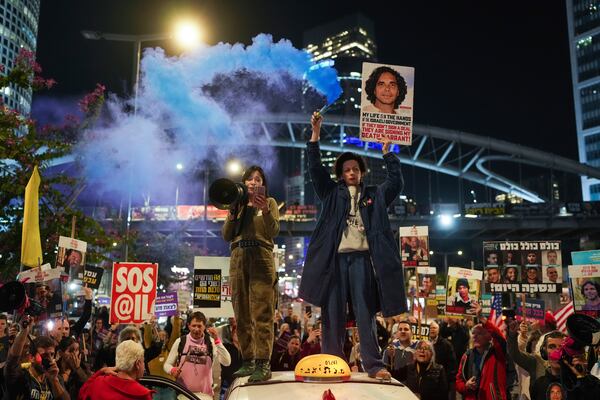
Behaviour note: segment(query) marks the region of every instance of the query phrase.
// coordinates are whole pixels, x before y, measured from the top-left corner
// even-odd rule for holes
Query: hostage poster
[[[403,267],[429,266],[429,253],[428,230],[428,226],[413,226],[409,227],[399,227],[399,233],[400,241],[399,246],[401,250],[401,257]]]
[[[595,318],[600,317],[600,265],[596,264],[589,264],[585,265],[570,265],[568,268],[570,282],[573,295],[574,312],[585,314]]]
[[[57,268],[64,268],[64,274],[69,276],[70,282],[81,283],[84,278],[85,255],[87,250],[87,243],[83,241],[71,238],[60,236],[59,238],[57,258]]]
[[[412,142],[414,83],[414,68],[402,66],[377,64],[365,62],[362,67],[362,81],[360,127],[360,140],[368,142],[391,141],[391,142],[410,146]]]
[[[538,293],[562,293],[562,258],[560,241],[484,241],[483,246],[485,291],[489,293],[508,292],[533,294]]]
[[[446,314],[474,315],[474,304],[479,302],[481,291],[480,285],[482,277],[482,271],[473,270],[464,268],[454,267],[450,267],[448,270],[446,298]]]

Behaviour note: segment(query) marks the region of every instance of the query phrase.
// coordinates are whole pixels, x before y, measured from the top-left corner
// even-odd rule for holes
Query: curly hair
[[[584,288],[589,284],[594,286],[599,296],[600,296],[600,284],[594,281],[588,280],[581,285],[581,294],[584,295]]]
[[[343,174],[343,164],[347,161],[354,160],[358,163],[361,173],[363,177],[367,170],[366,163],[363,157],[358,154],[351,152],[344,152],[337,158],[335,162],[333,168],[336,176],[339,180]]]
[[[365,84],[365,91],[367,95],[367,99],[374,105],[376,101],[375,91],[378,81],[380,77],[383,73],[387,72],[391,74],[395,77],[397,84],[399,92],[397,97],[394,103],[394,109],[398,108],[398,107],[404,100],[406,96],[407,92],[407,85],[405,79],[395,70],[389,67],[385,66],[381,66],[373,70]]]

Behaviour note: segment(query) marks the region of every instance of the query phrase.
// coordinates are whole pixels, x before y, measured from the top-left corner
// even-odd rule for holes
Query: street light
[[[226,165],[226,168],[229,175],[238,175],[240,174],[242,170],[242,166],[240,162],[240,161],[233,159],[229,161],[228,161]]]
[[[192,48],[196,46],[200,41],[201,34],[197,23],[189,20],[182,20],[177,23],[175,30],[174,37],[181,46],[185,48]]]

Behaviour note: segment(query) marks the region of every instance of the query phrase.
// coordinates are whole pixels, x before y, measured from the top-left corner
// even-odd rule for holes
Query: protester
[[[190,333],[179,338],[174,342],[168,357],[164,365],[164,370],[175,378],[177,382],[193,392],[200,398],[213,398],[213,379],[212,366],[215,361],[227,367],[231,362],[230,355],[218,336],[217,330],[213,327],[206,328],[206,318],[203,313],[196,311],[189,315],[187,325]]]
[[[162,376],[168,379],[173,379],[173,376],[164,371],[164,364],[167,359],[169,353],[172,348],[175,341],[180,337],[181,327],[181,319],[177,316],[173,316],[172,331],[170,335],[164,329],[158,332],[162,346],[160,353],[148,362],[148,369],[151,375]],[[147,336],[147,332],[149,324],[146,325],[144,334]]]
[[[416,342],[412,342],[412,333],[409,321],[400,321],[398,324],[398,328],[394,339],[384,351],[383,357],[383,361],[390,371],[392,376],[399,381],[405,381],[408,367],[410,365],[414,362],[414,357]]]
[[[456,389],[462,395],[464,400],[506,400],[508,396],[507,373],[506,341],[497,327],[490,321],[481,317],[481,305],[475,305],[475,313],[480,321],[472,330],[473,349],[468,350],[462,357],[456,377]]]
[[[271,359],[271,367],[272,371],[293,371],[296,365],[301,358],[300,351],[300,337],[294,335],[289,338],[287,349],[282,352],[275,353]]]
[[[365,162],[359,155],[349,152],[344,153],[337,158],[334,169],[338,182],[331,179],[328,169],[322,164],[319,145],[322,116],[315,112],[311,118],[312,134],[307,146],[309,170],[315,191],[322,204],[322,211],[308,248],[298,296],[310,303],[321,307],[323,323],[323,352],[343,357],[343,345],[346,339],[346,312],[349,298],[361,338],[361,354],[365,369],[372,378],[389,379],[391,374],[386,370],[378,348],[375,316],[379,306],[384,316],[398,315],[406,310],[406,297],[403,290],[404,282],[398,246],[391,230],[387,208],[397,197],[404,185],[398,158],[390,151],[391,143],[385,143],[382,148],[387,175],[385,182],[376,187],[365,187],[363,178],[367,171]]]
[[[454,400],[456,397],[455,382],[455,378],[457,370],[457,358],[451,343],[446,339],[439,335],[440,329],[438,323],[433,320],[430,324],[429,338],[433,345],[435,357],[435,362],[443,367],[446,374],[446,381],[448,384],[449,392],[448,400]]]
[[[144,375],[145,368],[144,357],[144,350],[141,344],[130,340],[125,340],[118,345],[116,349],[116,375],[111,373],[105,373],[101,371],[96,372],[83,386],[79,394],[79,400],[103,400],[107,399],[114,400],[146,400],[152,399],[153,392],[136,381]]]
[[[244,360],[242,367],[233,375],[237,377],[250,376],[249,382],[265,381],[271,377],[270,364],[274,335],[273,331],[275,307],[277,274],[275,270],[273,254],[274,238],[279,234],[279,213],[276,200],[268,196],[268,187],[266,177],[262,168],[258,166],[251,166],[244,173],[242,179],[248,190],[248,204],[236,204],[230,211],[222,229],[223,238],[231,243],[230,274],[233,307],[238,326],[238,335]]]
[[[311,331],[308,336],[305,342],[302,343],[301,350],[301,358],[311,355],[317,354],[321,354],[322,350],[321,341],[322,326],[321,323],[317,323],[315,327]]]
[[[65,387],[72,399],[76,399],[81,388],[85,381],[89,379],[92,374],[87,367],[86,364],[82,362],[82,353],[81,355],[79,344],[75,338],[71,337],[67,337],[62,339],[57,348],[58,350],[58,364],[61,376],[65,384]]]
[[[422,400],[447,400],[449,387],[446,373],[443,366],[436,363],[436,354],[433,346],[431,342],[424,340],[416,342],[415,353],[415,362],[408,366],[407,371],[406,385]]]
[[[59,369],[54,358],[56,345],[55,341],[49,336],[41,336],[33,340],[29,337],[33,322],[31,317],[25,316],[22,321],[23,326],[9,350],[4,370],[4,375],[6,387],[6,394],[9,399],[57,399],[70,400],[70,396],[59,373]],[[30,363],[28,367],[22,368],[21,363]]]

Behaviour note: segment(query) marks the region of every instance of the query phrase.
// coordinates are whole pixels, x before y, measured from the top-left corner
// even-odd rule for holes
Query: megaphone
[[[237,204],[245,204],[248,200],[248,194],[247,187],[241,183],[237,183],[225,178],[220,178],[212,183],[209,189],[209,200],[217,208],[224,210],[228,209]]]
[[[11,312],[16,310],[20,314],[39,315],[45,310],[38,302],[28,298],[24,285],[20,282],[16,281],[11,281],[0,287],[0,312]]]
[[[571,314],[567,319],[566,324],[567,330],[570,336],[581,346],[595,346],[600,344],[600,322],[593,318],[584,314]]]

